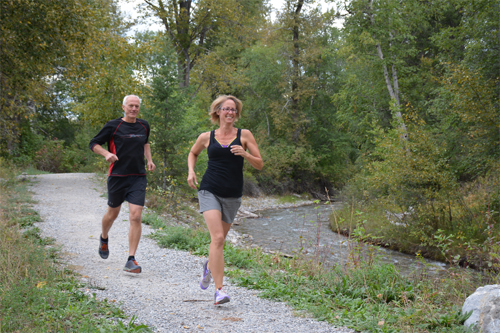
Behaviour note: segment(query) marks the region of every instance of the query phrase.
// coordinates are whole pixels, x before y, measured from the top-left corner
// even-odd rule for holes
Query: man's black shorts
[[[108,177],[107,185],[108,189],[108,205],[113,208],[119,207],[125,200],[130,203],[135,205],[144,206],[147,180],[146,176],[128,176],[126,177]]]

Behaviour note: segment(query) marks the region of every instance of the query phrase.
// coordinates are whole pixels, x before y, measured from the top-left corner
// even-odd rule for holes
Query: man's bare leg
[[[129,203],[129,218],[130,222],[129,237],[129,256],[135,256],[136,251],[141,237],[142,229],[141,218],[143,206],[141,206]]]
[[[100,238],[99,250],[98,251],[102,259],[107,259],[109,255],[108,240],[108,233],[118,215],[120,211],[121,206],[113,208],[108,206],[108,210],[105,214],[102,219],[102,232]]]
[[[107,239],[108,237],[108,233],[112,226],[120,211],[121,205],[119,206],[114,208],[108,206],[108,210],[105,214],[102,219],[102,233],[101,235],[103,239]]]

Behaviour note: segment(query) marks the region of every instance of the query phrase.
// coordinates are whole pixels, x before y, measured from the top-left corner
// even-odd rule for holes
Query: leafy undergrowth
[[[332,212],[330,219],[331,229],[349,235],[359,227],[363,228],[366,233],[373,236],[367,241],[409,254],[421,253],[424,257],[445,262],[453,266],[458,265],[479,269],[489,273],[500,274],[500,179],[498,175],[500,171],[500,162],[493,163],[489,173],[468,182],[458,182],[454,177],[434,175],[411,169],[404,160],[416,158],[414,154],[407,155],[404,148],[395,152],[406,155],[389,163],[398,164],[397,169],[389,168],[385,171],[392,170],[390,175],[384,173],[368,176],[363,180],[357,179],[355,185],[348,187],[344,190],[342,207]],[[432,183],[431,178],[443,183]],[[419,158],[427,159],[425,154]]]
[[[147,326],[134,324],[135,319],[127,320],[125,315],[115,304],[105,301],[98,301],[95,297],[84,294],[81,290],[84,286],[70,270],[63,269],[57,264],[58,250],[53,247],[45,247],[51,244],[52,240],[40,237],[39,229],[32,224],[41,220],[38,214],[29,207],[32,203],[28,180],[16,179],[11,171],[0,170],[2,181],[0,185],[1,194],[0,199],[0,268],[0,332],[152,332]]]
[[[262,297],[285,301],[298,310],[305,310],[320,320],[325,320],[336,326],[343,326],[367,332],[467,332],[463,325],[468,316],[461,314],[461,304],[455,304],[449,298],[448,292],[454,292],[449,288],[438,289],[442,284],[434,284],[425,280],[418,281],[401,276],[392,265],[361,265],[355,269],[345,270],[339,268],[309,276],[304,268],[294,267],[286,262],[271,269],[265,267],[249,272],[238,271],[232,275],[239,284],[246,287],[263,290]],[[287,264],[293,268],[284,268]]]
[[[368,252],[364,246],[352,248],[359,253],[349,255],[349,258],[358,258],[343,267],[336,267],[327,271],[323,270],[320,263],[297,258],[285,258],[277,254],[265,254],[259,249],[247,249],[237,248],[226,242],[224,250],[226,265],[226,274],[231,277],[233,282],[245,287],[262,290],[261,296],[276,300],[285,301],[299,311],[311,315],[320,320],[325,320],[336,326],[344,326],[366,332],[469,332],[463,325],[469,314],[461,314],[461,307],[466,297],[474,291],[478,276],[468,269],[451,269],[443,276],[429,275],[424,267],[410,276],[402,276],[393,265],[381,264],[376,259],[365,260],[362,254]],[[151,236],[160,246],[190,251],[195,254],[207,256],[210,239],[208,232],[201,228],[195,230],[183,227],[166,227],[159,218],[154,224],[156,231]]]

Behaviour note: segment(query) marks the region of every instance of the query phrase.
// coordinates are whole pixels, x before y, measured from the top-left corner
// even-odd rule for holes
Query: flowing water
[[[277,251],[291,255],[303,253],[317,259],[322,262],[324,266],[331,266],[345,262],[350,250],[356,243],[332,231],[329,226],[329,216],[332,212],[332,206],[320,204],[318,205],[311,205],[294,208],[265,210],[259,212],[260,218],[247,218],[234,225],[234,229],[240,233],[250,235],[253,243],[269,251]],[[375,246],[382,261],[386,263],[393,263],[403,274],[407,274],[416,269],[421,269],[424,264],[430,273],[443,271],[447,266],[443,263],[426,259],[423,264],[413,256]],[[333,208],[339,207],[334,204]]]

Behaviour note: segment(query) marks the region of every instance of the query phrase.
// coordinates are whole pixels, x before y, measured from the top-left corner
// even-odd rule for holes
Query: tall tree
[[[35,116],[39,108],[46,104],[45,110],[51,107],[53,88],[57,82],[63,82],[64,90],[58,90],[66,95],[58,101],[67,104],[77,94],[77,102],[82,102],[92,88],[98,89],[99,85],[96,76],[104,76],[105,70],[122,69],[124,64],[119,65],[108,56],[104,67],[103,55],[113,53],[118,54],[128,42],[120,38],[125,29],[113,0],[56,0],[47,2],[28,0],[13,0],[0,2],[1,27],[0,44],[0,81],[1,85],[0,106],[2,111],[0,115],[0,130],[7,144],[2,149],[11,151],[20,133],[15,129],[20,123]],[[86,93],[82,93],[82,88],[89,77],[93,77]],[[100,110],[95,105],[91,111]],[[68,108],[59,108],[64,113]],[[62,116],[74,117],[74,114]]]
[[[165,192],[171,180],[180,178],[185,170],[185,155],[181,153],[184,149],[180,149],[188,142],[192,128],[190,123],[185,122],[188,112],[189,89],[180,88],[178,83],[175,50],[166,36],[162,33],[151,36],[146,34],[142,38],[150,41],[153,46],[149,55],[149,60],[147,64],[150,92],[145,96],[143,113],[151,125],[151,133],[152,151],[159,161],[158,165],[161,175],[160,186]]]
[[[448,4],[456,14],[455,24],[446,26],[430,38],[433,44],[440,52],[435,56],[442,72],[435,71],[435,81],[439,83],[433,94],[433,100],[429,105],[430,113],[434,118],[436,136],[441,143],[447,147],[447,157],[458,179],[468,181],[488,173],[500,157],[500,120],[498,116],[500,63],[498,57],[500,50],[500,37],[499,33],[500,19],[498,14],[500,7],[499,1],[487,0],[471,1],[455,0]]]
[[[304,140],[308,127],[309,119],[308,112],[314,104],[315,90],[320,74],[314,70],[324,62],[323,55],[326,46],[322,40],[331,21],[328,15],[323,15],[315,5],[314,1],[290,0],[285,2],[284,6],[278,14],[276,22],[270,27],[267,35],[263,41],[265,46],[277,48],[277,58],[272,62],[279,63],[282,68],[281,77],[277,85],[281,91],[279,97],[270,101],[271,116],[276,130],[287,140],[296,144],[301,144]]]
[[[71,45],[77,42],[85,42],[85,37],[88,30],[87,25],[90,21],[89,12],[81,10],[90,4],[84,0],[83,6],[75,1],[58,0],[47,2],[31,0],[0,1],[0,109],[0,132],[3,139],[2,149],[11,150],[18,134],[17,128],[22,120],[31,117],[39,104],[47,100],[45,93],[49,77],[55,74],[61,58],[68,56],[73,52]]]
[[[331,96],[337,92],[342,82],[341,61],[337,55],[339,31],[332,26],[332,15],[323,14],[313,2],[304,1],[301,8],[297,1],[288,1],[278,14],[276,21],[266,27],[262,39],[244,52],[239,67],[241,75],[247,80],[241,91],[244,95],[246,115],[241,120],[243,126],[253,128],[269,167],[256,177],[280,180],[289,185],[288,190],[297,191],[306,190],[307,186],[319,192],[317,184],[326,179],[340,185],[350,172],[351,157],[356,155],[352,140],[340,127]],[[324,186],[320,186],[320,191],[324,191]],[[278,188],[283,186],[273,183]]]
[[[407,130],[401,112],[401,75],[403,78],[415,70],[407,61],[417,53],[415,45],[415,28],[419,21],[424,21],[423,12],[419,5],[418,0],[398,1],[394,0],[382,1],[366,1],[356,0],[343,3],[343,9],[348,13],[345,19],[344,30],[349,49],[354,57],[361,56],[372,63],[374,69],[380,71],[380,77],[384,82],[389,98],[393,101],[392,113],[397,120],[403,137],[407,139]]]
[[[500,62],[498,61],[500,52],[500,34],[499,30],[500,22],[500,17],[498,14],[500,10],[500,3],[495,0],[478,0],[474,1],[458,0],[449,1],[449,4],[457,15],[458,24],[455,24],[444,27],[440,32],[432,36],[432,40],[435,45],[439,47],[440,54],[436,55],[444,62],[462,63],[474,72],[480,72],[485,79],[494,79],[499,77],[500,73]]]
[[[149,45],[140,43],[122,35],[112,27],[106,31],[102,31],[95,35],[92,41],[74,62],[72,66],[68,66],[65,71],[65,78],[68,82],[69,89],[68,94],[72,101],[72,113],[84,121],[94,124],[102,124],[109,119],[116,118],[123,114],[121,104],[124,96],[130,94],[141,96],[147,92],[148,88],[144,83],[145,79],[144,75],[146,58],[144,53],[148,52]]]
[[[297,119],[296,113],[298,112],[299,100],[297,95],[298,91],[298,79],[300,75],[300,53],[301,49],[299,41],[300,25],[300,18],[301,19],[300,15],[304,4],[304,0],[298,0],[296,3],[295,10],[292,14],[293,23],[292,27],[293,35],[293,39],[292,74],[291,82],[292,98],[292,107],[294,110],[294,114],[293,118]],[[298,133],[295,133],[293,137],[296,141],[298,137]]]
[[[244,30],[249,16],[258,11],[263,1],[235,0],[203,0],[199,1],[185,0],[143,0],[147,11],[161,21],[169,38],[177,51],[177,67],[180,87],[186,87],[190,86],[191,71],[200,58],[216,46],[226,41],[225,36],[230,35],[244,37],[240,32]]]

